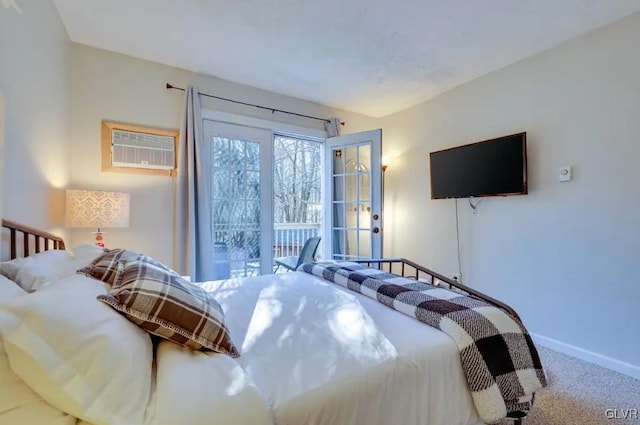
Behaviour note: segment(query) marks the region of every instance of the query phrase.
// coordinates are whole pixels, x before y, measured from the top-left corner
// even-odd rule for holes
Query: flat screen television
[[[526,132],[511,135],[451,148],[430,153],[431,199],[437,199],[495,196],[523,195],[527,193],[527,173]]]

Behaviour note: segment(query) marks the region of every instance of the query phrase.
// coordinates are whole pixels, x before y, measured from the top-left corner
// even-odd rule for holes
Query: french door
[[[326,139],[325,162],[324,190],[325,196],[324,209],[326,216],[325,222],[323,259],[350,260],[364,258],[380,258],[382,253],[381,150],[381,129]]]
[[[204,139],[210,146],[212,189],[212,224],[214,243],[213,261],[217,279],[273,273],[274,239],[274,195],[274,133],[270,130],[205,119],[203,123]],[[323,245],[322,258],[344,260],[382,257],[381,162],[381,129],[365,132],[327,139],[324,148],[323,191]],[[293,183],[297,188],[304,179],[299,173]],[[307,205],[305,211],[314,211],[313,205]],[[309,181],[313,181],[313,174],[307,170]]]
[[[221,279],[272,273],[273,254],[272,247],[272,181],[273,133],[268,130],[214,121],[204,119],[203,124],[204,140],[211,145],[212,183],[212,225],[214,240],[214,262],[216,273],[216,279]]]

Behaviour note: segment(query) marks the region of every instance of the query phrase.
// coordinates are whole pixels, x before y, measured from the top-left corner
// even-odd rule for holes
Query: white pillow
[[[152,360],[152,344],[148,334],[108,307],[95,299],[108,292],[100,282],[82,275],[75,274],[44,287],[32,294],[14,299],[0,306],[0,315],[4,312],[11,314],[11,320],[4,322],[2,330],[5,348],[12,368],[19,377],[52,406],[95,425],[138,425],[143,423],[145,409],[150,395]]]
[[[94,244],[82,244],[73,248],[73,252],[74,260],[82,264],[79,268],[86,266],[99,256],[105,253],[105,249],[98,246]]]
[[[105,252],[101,248],[90,245],[80,245],[74,249],[73,253],[62,250],[50,250],[24,258],[20,258],[5,262],[0,263],[0,273],[13,280],[25,290],[31,292],[38,290],[47,283],[73,274],[78,270],[87,265],[99,255]]]
[[[8,261],[0,262],[0,273],[9,279],[14,280],[18,272],[23,265],[28,262],[34,259],[27,257],[25,258],[18,258]]]
[[[26,291],[33,291],[37,289],[52,277],[56,277],[59,273],[60,266],[66,264],[73,259],[73,255],[69,252],[62,250],[49,250],[32,256],[16,259],[6,262],[0,263],[0,271],[6,276],[14,281]]]
[[[0,275],[0,303],[7,301],[17,296],[28,294],[13,281],[4,276]]]

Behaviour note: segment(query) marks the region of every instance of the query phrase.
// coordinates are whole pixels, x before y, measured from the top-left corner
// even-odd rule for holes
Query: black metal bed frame
[[[447,285],[450,289],[455,288],[463,291],[470,295],[488,302],[504,310],[514,317],[521,321],[519,315],[508,305],[481,292],[472,288],[468,287],[457,281],[447,277],[432,270],[404,258],[387,258],[383,259],[374,259],[352,260],[353,262],[365,264],[370,267],[407,277],[412,277],[417,280],[424,276],[430,277],[430,282],[437,286],[443,285]],[[400,272],[396,272],[399,266]],[[387,266],[385,271],[385,265]]]
[[[373,268],[406,277],[413,278],[417,280],[428,277],[427,281],[437,286],[446,285],[450,289],[456,288],[472,296],[485,301],[502,309],[520,321],[520,317],[512,307],[492,297],[432,270],[404,258],[387,258],[383,259],[366,259],[350,260],[350,261],[363,264]],[[520,411],[510,413],[507,418],[514,421],[514,425],[521,425],[528,412]]]

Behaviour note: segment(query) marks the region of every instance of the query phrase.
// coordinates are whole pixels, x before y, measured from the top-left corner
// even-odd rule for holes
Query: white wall
[[[484,199],[476,214],[461,200],[461,236],[464,282],[508,302],[520,312],[530,331],[640,367],[640,287],[637,268],[640,264],[640,168],[637,163],[640,156],[640,13],[624,20],[469,83],[422,104],[383,119],[384,153],[394,158],[386,174],[386,207],[387,226],[385,254],[410,258],[448,275],[457,271],[454,200],[430,200],[428,153],[439,149],[522,131],[528,131],[529,196]],[[573,165],[576,179],[569,183],[558,183],[558,166]]]
[[[131,192],[131,216],[129,229],[107,229],[105,240],[108,246],[115,247],[122,246],[148,253],[169,265],[173,264],[173,242],[174,192],[173,179],[166,177],[132,175],[102,172],[100,158],[100,124],[103,119],[149,126],[179,128],[182,111],[183,92],[164,89],[167,82],[183,87],[190,83],[194,84],[203,92],[305,114],[326,117],[339,116],[348,124],[341,130],[345,133],[378,128],[378,120],[357,114],[337,110],[313,103],[146,61],[81,45],[73,44],[72,57],[72,122],[71,187]],[[312,127],[320,128],[316,122],[204,98],[203,107],[217,110]],[[71,233],[71,246],[91,240],[90,229],[73,229]]]
[[[4,177],[3,190],[4,209],[3,216],[37,227],[59,232],[64,225],[63,214],[63,188],[69,183],[70,123],[70,42],[52,1],[25,0],[19,2],[23,13],[0,7],[0,87],[4,93],[6,103],[5,158],[2,173]]]

